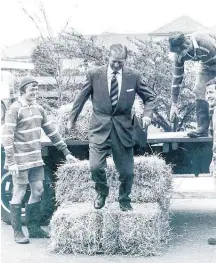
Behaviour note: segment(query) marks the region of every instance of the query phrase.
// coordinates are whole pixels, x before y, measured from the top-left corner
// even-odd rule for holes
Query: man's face
[[[180,46],[175,47],[175,50],[174,48],[173,52],[178,54],[178,56],[185,57],[190,50],[191,50],[191,46],[190,43],[184,42],[186,43],[184,43]]]
[[[118,71],[123,68],[126,58],[125,59],[125,55],[124,51],[123,53],[118,53],[114,51],[111,51],[110,57],[109,58],[109,62],[110,66],[113,71]]]
[[[206,99],[209,104],[210,109],[211,108],[214,108],[216,105],[216,85],[214,84],[207,86],[206,89]]]
[[[23,96],[28,103],[31,103],[37,99],[38,93],[38,85],[35,83],[31,83],[27,85],[25,91],[25,93],[23,93]]]

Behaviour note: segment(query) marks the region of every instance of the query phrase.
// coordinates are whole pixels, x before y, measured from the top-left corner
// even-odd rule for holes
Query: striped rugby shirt
[[[190,36],[194,47],[194,54],[195,55],[191,56],[188,54],[184,57],[180,57],[176,54],[175,53],[174,64],[174,69],[172,85],[172,102],[177,102],[180,89],[183,80],[184,72],[184,62],[190,60],[194,61],[198,61],[202,64],[201,65],[208,69],[208,67],[211,71],[211,66],[216,65],[216,37],[212,35],[203,33],[197,33],[199,32],[195,33]]]
[[[36,103],[31,104],[30,106],[26,104],[25,100],[21,97],[15,102],[11,105],[6,114],[4,130],[2,138],[2,142],[4,147],[6,156],[5,165],[5,169],[9,169],[11,165],[17,164],[19,170],[23,170],[44,165],[42,158],[41,151],[41,127],[46,134],[52,142],[58,149],[63,151],[64,155],[70,154],[70,152],[67,148],[67,146],[53,125],[52,121],[48,121],[47,115],[43,107]]]

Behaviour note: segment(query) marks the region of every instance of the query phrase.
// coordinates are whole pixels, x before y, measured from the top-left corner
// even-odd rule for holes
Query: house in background
[[[176,32],[180,32],[184,33],[189,34],[193,33],[197,31],[201,31],[203,32],[210,33],[212,32],[211,28],[204,27],[203,25],[187,16],[184,15],[152,32],[148,34],[149,36],[155,38],[153,39],[159,40],[169,36],[172,33]]]
[[[197,31],[212,32],[216,34],[216,24],[208,28],[204,26],[198,22],[185,15],[184,15],[167,24],[154,31],[150,33],[128,34],[118,34],[110,32],[105,32],[99,35],[95,35],[98,44],[103,45],[107,47],[114,43],[121,43],[125,45],[130,49],[134,49],[134,46],[129,39],[134,39],[147,40],[150,36],[159,40],[165,37],[168,37],[170,33],[178,31],[178,32],[191,33]],[[19,61],[31,62],[31,55],[33,51],[37,44],[37,39],[26,39],[18,44],[4,47],[2,53],[2,59],[8,60]],[[85,37],[91,37],[90,35]]]
[[[205,27],[199,23],[195,21],[189,17],[184,15],[154,31],[148,34],[147,33],[133,34],[119,34],[107,32],[94,36],[97,37],[96,44],[103,45],[108,48],[114,43],[121,43],[125,45],[130,49],[134,51],[136,50],[136,46],[129,40],[138,39],[144,41],[151,37],[154,39],[159,40],[169,36],[170,33],[178,31],[178,32],[191,33],[198,31],[211,32],[215,32],[216,36],[216,24],[210,28]],[[34,66],[31,59],[31,55],[34,49],[37,45],[37,39],[25,39],[20,43],[15,45],[4,47],[2,51],[1,71],[4,76],[4,72],[10,72],[13,76],[22,75],[31,75],[34,69]],[[74,58],[73,60],[63,59],[61,67],[62,67],[62,74],[66,82],[72,73],[73,75],[70,79],[71,85],[77,80],[81,82],[83,81],[83,76],[89,66],[96,66],[91,64],[91,62]],[[57,83],[55,78],[53,77],[38,76],[37,79],[39,84],[40,96],[56,98],[57,94],[55,90]]]

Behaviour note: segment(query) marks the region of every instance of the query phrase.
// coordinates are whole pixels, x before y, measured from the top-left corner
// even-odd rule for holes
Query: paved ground
[[[126,263],[130,262],[145,263],[193,263],[197,262],[204,263],[216,263],[216,246],[211,246],[207,244],[207,238],[211,236],[216,236],[216,199],[172,199],[172,214],[171,225],[173,229],[172,233],[173,235],[172,240],[169,247],[161,257],[138,258],[114,256],[87,256],[57,255],[47,252],[48,240],[31,240],[31,243],[27,245],[19,245],[15,243],[12,238],[12,231],[11,227],[3,223],[1,227],[2,237],[2,252],[1,257],[2,263],[7,263],[11,262],[16,263],[40,263],[44,262],[55,263],[87,263],[92,262],[96,263],[113,262],[122,262]]]

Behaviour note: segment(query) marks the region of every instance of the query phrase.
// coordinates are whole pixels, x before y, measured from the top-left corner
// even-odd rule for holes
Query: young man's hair
[[[210,81],[206,83],[206,87],[211,85],[215,85],[215,89],[216,87],[216,76],[215,78],[210,80]]]
[[[115,51],[114,52],[122,54],[123,52],[125,55],[125,60],[127,57],[127,47],[125,45],[119,44],[114,44],[110,46],[110,50],[109,55],[111,54],[111,51]]]
[[[176,33],[172,34],[169,38],[169,47],[171,52],[173,52],[174,51],[176,47],[181,47],[184,43],[186,40],[186,36],[182,33]]]
[[[29,84],[35,83],[35,85],[39,84],[35,81],[36,82],[32,82],[25,85],[20,88],[20,93],[22,96],[25,92],[26,94],[26,89],[28,88]]]

